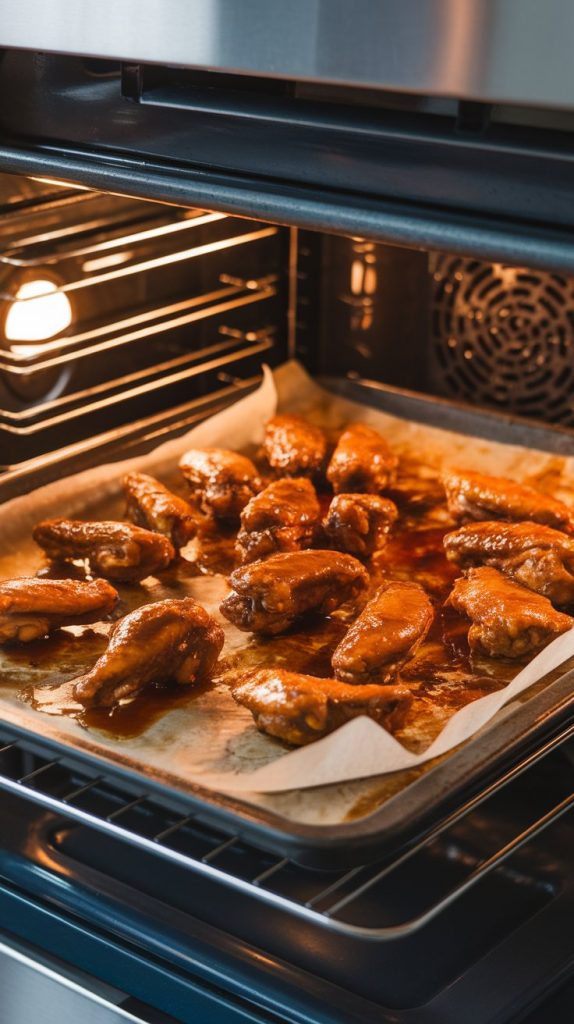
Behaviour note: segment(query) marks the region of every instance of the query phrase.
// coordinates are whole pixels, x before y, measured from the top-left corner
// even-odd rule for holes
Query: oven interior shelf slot
[[[405,852],[394,859],[326,873],[259,851],[239,835],[229,835],[209,824],[191,798],[162,799],[155,792],[122,779],[100,764],[92,767],[66,753],[61,755],[4,724],[0,731],[0,788],[41,805],[58,815],[160,857],[313,924],[342,933],[388,942],[417,933],[491,873],[503,871],[511,857],[574,808],[574,792],[565,784],[548,806],[533,806],[518,829],[509,831],[508,823],[488,816],[503,790],[574,737],[574,724],[567,727],[487,786]],[[372,907],[381,906],[375,895],[383,885],[387,893],[404,883],[423,856],[433,892],[430,903],[426,886],[422,905],[414,898],[408,917],[393,918],[392,899],[377,916]],[[446,884],[440,869],[433,880],[433,864],[446,860],[455,867]],[[461,840],[460,825],[475,820],[475,841]],[[551,898],[551,883],[538,882],[547,888],[546,897]]]
[[[30,352],[24,353],[0,352],[0,371],[21,376],[29,375],[31,366],[36,371],[49,369],[64,363],[132,343],[177,327],[189,324],[218,312],[224,312],[246,303],[246,295],[256,292],[259,297],[268,297],[276,293],[268,287],[277,281],[277,275],[268,275],[262,278],[246,280],[233,277],[233,283],[202,294],[157,307],[155,306],[111,323],[107,322],[74,335],[43,344],[40,352]],[[221,283],[231,281],[229,275],[220,274]]]
[[[151,362],[144,352],[141,358],[131,364],[140,368],[115,375],[51,399],[40,402],[25,409],[13,410],[0,407],[0,423],[11,423],[24,427],[29,423],[41,423],[49,420],[56,411],[80,405],[82,414],[97,396],[104,396],[124,387],[127,393],[134,382],[168,374],[175,367],[196,363],[203,359],[208,360],[214,353],[228,350],[242,342],[254,343],[271,340],[276,331],[274,324],[266,324],[259,328],[252,329],[229,325],[227,314],[273,297],[276,293],[273,288],[264,288],[259,291],[235,296],[233,300],[222,302],[181,317],[173,317],[144,332],[137,332],[137,341],[149,339],[150,335],[173,332],[181,327],[209,319],[214,319],[213,333],[200,338],[200,344],[171,359]],[[102,344],[101,351],[106,352],[110,348],[115,351],[135,339],[129,336],[120,336],[108,345]],[[47,362],[45,369],[63,365],[68,360]],[[92,380],[98,377],[94,363],[90,367]]]
[[[253,241],[277,234],[277,229],[273,227],[263,227],[250,232],[246,231],[236,235],[173,251],[134,262],[132,250],[122,254],[122,267],[100,273],[89,273],[94,267],[94,260],[83,264],[84,276],[64,281],[51,290],[48,294],[66,294],[115,282],[127,277],[172,266],[179,263]],[[7,303],[36,303],[44,293],[27,296],[15,296],[9,292],[0,292],[0,301]],[[197,219],[200,225],[209,224],[226,219],[222,214],[210,214]],[[117,240],[117,246],[130,243],[123,240]],[[50,266],[52,261],[47,260],[41,267]],[[195,226],[194,220],[188,226]]]
[[[20,268],[42,267],[46,265],[57,265],[63,260],[89,256],[96,257],[117,248],[127,246],[133,251],[154,240],[170,240],[175,236],[192,230],[202,225],[225,219],[226,214],[191,210],[183,210],[175,212],[166,212],[165,208],[159,208],[158,213],[145,215],[140,208],[131,218],[123,220],[120,224],[113,221],[109,224],[105,218],[83,221],[63,227],[20,238],[17,246],[4,250],[0,256],[0,264]],[[82,244],[78,244],[78,235],[82,240]]]
[[[0,211],[0,460],[3,470],[64,446],[71,436],[77,442],[200,398],[219,387],[218,372],[244,381],[260,374],[262,359],[274,365],[285,357],[287,288],[286,253],[288,232],[278,227],[217,213],[179,208],[87,192],[60,192],[40,196],[13,215]]]
[[[198,218],[215,219],[214,215],[198,209],[188,210],[173,208],[154,202],[144,203],[127,197],[108,195],[77,187],[50,191],[34,198],[13,199],[0,210],[0,238],[2,242],[0,263],[17,267],[43,266],[68,258],[101,253],[128,242],[133,245],[141,244],[153,238],[191,228]]]
[[[198,357],[181,357],[170,366],[163,365],[146,375],[134,373],[131,381],[119,380],[112,391],[84,402],[75,408],[56,410],[39,421],[20,426],[0,421],[0,451],[9,459],[17,452],[20,459],[14,459],[15,464],[33,459],[46,443],[61,456],[62,452],[60,447],[62,434],[89,440],[97,431],[105,434],[108,421],[127,422],[131,436],[134,421],[150,418],[150,412],[181,407],[192,394],[209,401],[216,397],[219,385],[260,379],[262,357],[272,363],[275,359],[274,329],[271,325],[265,333],[248,332],[251,338],[218,339],[211,347],[211,356],[207,347]],[[208,415],[217,410],[209,403],[203,415]],[[8,471],[11,464],[7,461],[0,466]],[[238,397],[241,391],[234,387],[234,397]],[[117,438],[117,427],[110,433]]]
[[[69,474],[92,465],[94,450],[101,458],[117,456],[119,450],[125,458],[129,452],[141,454],[163,441],[185,432],[209,416],[214,415],[257,387],[261,380],[261,373],[245,378],[230,375],[223,369],[216,373],[214,389],[208,393],[176,406],[168,412],[163,410],[98,435],[93,435],[59,449],[6,467],[6,473],[0,481],[0,498],[3,502],[22,492],[22,481],[34,479],[34,487],[60,476],[63,464]]]

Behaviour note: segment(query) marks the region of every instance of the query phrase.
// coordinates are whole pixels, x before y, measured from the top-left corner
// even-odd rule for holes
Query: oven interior
[[[308,230],[82,189],[53,181],[3,175],[0,181],[0,490],[7,497],[22,490],[27,480],[47,480],[82,458],[85,464],[179,432],[257,386],[263,364],[298,358],[314,374],[368,380],[568,427],[574,426],[573,388],[574,279],[569,275]],[[80,898],[81,912],[102,927],[106,914],[136,916],[150,935],[160,907],[173,933],[160,955],[180,970],[192,920],[209,923],[212,963],[220,956],[223,933],[235,937],[247,959],[280,963],[322,979],[324,1006],[350,1003],[346,1019],[379,1020],[384,1005],[392,1019],[408,1006],[410,1019],[423,1021],[449,997],[449,1020],[481,992],[484,979],[504,970],[506,945],[531,942],[532,927],[547,926],[551,937],[537,962],[538,991],[561,973],[560,938],[574,899],[564,854],[572,842],[571,827],[560,815],[568,808],[571,762],[567,746],[551,740],[538,755],[537,775],[510,772],[505,786],[402,858],[336,872],[316,872],[257,850],[240,837],[218,832],[198,817],[176,815],[144,791],[129,793],[70,757],[62,761],[7,731],[0,745],[5,811],[17,825],[6,839],[5,859],[23,887],[54,900],[63,883]],[[507,997],[514,1010],[528,998],[517,981]],[[142,999],[151,996],[144,978],[133,985]]]
[[[564,273],[487,262],[463,256],[404,248],[358,238],[289,228],[233,216],[112,195],[5,174],[0,181],[0,464],[5,471],[33,463],[59,448],[93,449],[96,435],[119,437],[169,415],[199,416],[246,392],[257,383],[261,366],[296,357],[314,374],[374,381],[568,427],[574,425],[573,389],[574,277]]]

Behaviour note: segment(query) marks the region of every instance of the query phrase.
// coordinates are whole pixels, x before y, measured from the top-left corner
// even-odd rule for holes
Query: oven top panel
[[[574,8],[560,0],[546,0],[543,13],[537,0],[521,0],[519,17],[513,0],[423,0],[293,0],[289,3],[270,0],[165,0],[160,4],[146,0],[76,0],[72,10],[67,0],[4,0],[0,25],[0,46],[86,56],[159,63],[205,69],[432,95],[565,108],[574,108],[574,82],[570,71]]]

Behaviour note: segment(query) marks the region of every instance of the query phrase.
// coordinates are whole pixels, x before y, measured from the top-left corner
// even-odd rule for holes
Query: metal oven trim
[[[201,207],[290,227],[294,226],[425,250],[435,250],[517,265],[574,272],[574,251],[570,230],[483,215],[477,216],[398,201],[375,200],[370,197],[294,185],[291,181],[260,180],[187,166],[184,170],[148,158],[143,169],[140,161],[118,154],[111,155],[75,148],[44,145],[29,147],[0,144],[0,171],[35,176],[42,167],[42,175],[66,183],[132,197],[138,197],[181,206]]]
[[[574,105],[574,93],[569,72],[572,13],[561,0],[547,0],[542,22],[537,2],[522,2],[519,18],[512,0],[492,0],[490,4],[428,0],[422,5],[415,0],[356,0],[351,6],[343,0],[296,0],[286,5],[276,0],[244,0],[239,11],[233,0],[170,0],[162,5],[160,18],[156,6],[132,0],[101,0],[96,6],[87,0],[77,0],[73,19],[65,0],[44,4],[39,0],[4,2],[0,39],[1,46],[109,59],[154,62],[227,72],[445,96],[570,108]]]

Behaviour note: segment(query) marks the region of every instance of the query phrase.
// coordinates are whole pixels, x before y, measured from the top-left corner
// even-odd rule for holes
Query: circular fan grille
[[[480,404],[493,405],[525,415],[574,426],[574,279],[560,275],[447,256],[435,256],[431,265],[432,283],[432,374],[434,386],[442,393]]]

